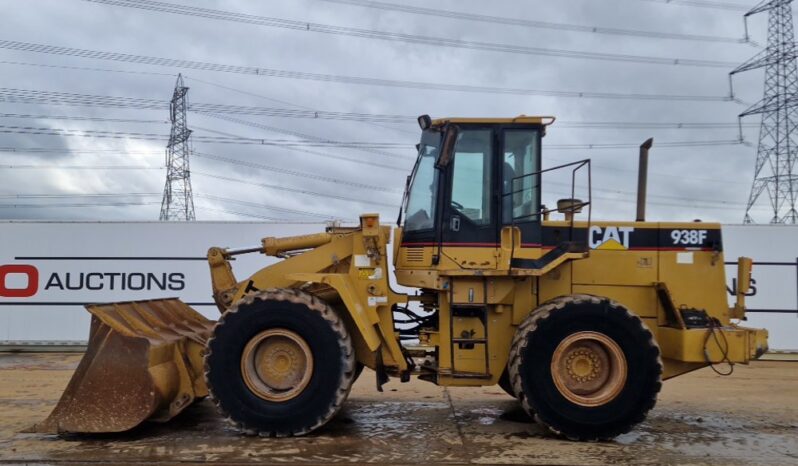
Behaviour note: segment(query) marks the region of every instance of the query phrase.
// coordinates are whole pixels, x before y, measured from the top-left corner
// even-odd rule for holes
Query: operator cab
[[[495,119],[446,119],[432,120],[425,115],[418,118],[422,134],[415,166],[407,181],[403,211],[401,249],[397,263],[400,268],[434,266],[441,268],[488,269],[497,268],[497,254],[503,227],[514,226],[520,231],[520,248],[541,248],[541,189],[540,185],[541,143],[546,127],[554,121],[554,117],[526,117]]]

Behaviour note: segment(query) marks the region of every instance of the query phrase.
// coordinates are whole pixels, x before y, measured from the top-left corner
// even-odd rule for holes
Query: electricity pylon
[[[796,48],[791,7],[792,0],[765,0],[745,14],[745,18],[761,12],[768,12],[768,37],[766,49],[733,70],[730,75],[757,68],[765,67],[765,82],[763,99],[742,113],[740,117],[756,114],[762,115],[753,182],[743,223],[753,223],[752,208],[762,196],[763,192],[767,192],[772,213],[770,223],[798,224],[798,213],[796,209],[796,197],[798,193],[798,176],[795,165],[798,158],[798,135],[795,128],[798,123],[798,71],[796,67]]]
[[[160,221],[195,221],[195,215],[190,176],[189,159],[191,151],[190,135],[192,131],[187,128],[187,97],[188,87],[184,87],[182,75],[179,73],[170,106],[171,131],[166,150],[166,164],[167,174],[160,215]]]

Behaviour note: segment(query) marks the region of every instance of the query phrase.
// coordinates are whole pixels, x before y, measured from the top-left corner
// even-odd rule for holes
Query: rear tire
[[[662,365],[659,348],[650,331],[640,319],[617,302],[589,295],[573,295],[554,299],[531,313],[518,328],[511,347],[509,371],[514,390],[526,411],[551,430],[573,440],[608,440],[627,432],[642,421],[655,404],[661,385]]]
[[[292,289],[273,289],[250,295],[224,313],[216,325],[206,347],[205,375],[210,395],[222,415],[245,434],[278,437],[304,435],[324,425],[339,411],[348,394],[355,375],[355,358],[351,339],[342,320],[331,307],[314,296]]]

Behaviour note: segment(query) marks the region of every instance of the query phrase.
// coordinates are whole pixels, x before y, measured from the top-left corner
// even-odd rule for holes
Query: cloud
[[[4,39],[118,52],[319,73],[445,83],[562,90],[710,95],[727,93],[727,69],[636,64],[499,53],[374,40],[256,26],[101,5],[75,0],[44,0],[35,4],[21,3],[6,12]],[[481,94],[330,83],[168,68],[0,50],[0,60],[159,73],[168,75],[114,73],[3,64],[3,87],[169,100],[177,72],[184,72],[191,102],[308,108],[331,111],[442,116],[512,116],[520,114],[553,114],[566,121],[734,122],[744,106],[731,102],[636,101]],[[603,129],[560,128],[555,124],[544,141],[544,166],[590,157],[594,160],[595,213],[601,218],[632,219],[637,157],[636,149],[545,151],[546,144],[638,143],[653,135],[649,215],[650,219],[741,221],[750,186],[756,148],[743,146],[659,148],[657,142],[736,139],[735,128],[694,130],[609,128]],[[757,51],[750,45],[669,40],[534,29],[423,16],[311,0],[261,3],[205,0],[197,6],[318,23],[534,47],[742,62]],[[357,202],[301,194],[198,176],[193,177],[198,219],[237,218],[218,209],[296,220],[301,216],[202,198],[208,195],[351,219],[362,211],[377,211],[392,220],[397,208],[370,205],[370,201],[399,204],[401,193],[381,192],[234,165],[197,157],[191,161],[194,170],[247,181],[358,198]],[[546,3],[503,0],[489,4],[465,4],[451,0],[437,3],[436,8],[575,24],[731,37],[742,37],[741,16],[735,12],[625,0],[608,3],[585,0]],[[2,194],[160,192],[166,173],[154,170],[0,170]],[[401,190],[406,173],[278,147],[194,143],[197,151],[293,170]],[[406,159],[397,160],[375,153],[336,148],[313,148],[315,152],[397,166],[409,172],[418,131],[414,124],[388,124],[267,117],[240,117],[253,122],[341,141],[391,141],[407,143]],[[154,205],[135,206],[16,209],[0,208],[0,217],[157,220],[160,199],[131,197]],[[4,133],[0,146],[162,151],[163,143]],[[2,154],[9,164],[97,165],[163,165],[163,156],[91,154]],[[2,113],[65,115],[125,119],[167,119],[167,112],[1,103]],[[168,125],[91,121],[24,120],[2,117],[0,124],[129,132],[168,132]],[[282,134],[189,113],[196,135],[214,136],[216,131],[256,138],[291,138]],[[761,97],[761,73],[754,72],[735,81],[738,94],[750,103]],[[752,37],[764,41],[763,18],[755,18],[751,25]],[[552,206],[560,195],[553,187],[543,201]],[[756,140],[756,128],[745,131],[748,140]],[[208,82],[247,92],[233,92]]]

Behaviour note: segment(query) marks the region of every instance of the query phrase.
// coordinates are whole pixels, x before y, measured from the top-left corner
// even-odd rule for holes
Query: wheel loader
[[[378,389],[392,377],[407,383],[412,377],[445,387],[499,386],[516,399],[535,420],[561,436],[576,440],[608,440],[635,427],[654,406],[663,381],[714,364],[747,363],[767,351],[767,331],[737,326],[745,317],[745,295],[750,287],[751,259],[739,258],[735,305],[728,305],[720,224],[703,222],[675,223],[636,221],[592,221],[589,159],[544,169],[541,164],[541,140],[554,117],[432,119],[422,115],[417,160],[408,179],[396,228],[381,224],[377,214],[363,214],[357,227],[331,226],[316,234],[290,237],[265,237],[257,247],[239,250],[212,247],[207,254],[215,301],[222,315],[214,323],[177,299],[87,305],[92,317],[88,350],[53,413],[33,431],[90,433],[128,431],[146,420],[165,422],[208,395],[223,416],[245,434],[282,437],[308,434],[326,424],[344,405],[352,385],[364,367],[374,370]],[[587,174],[586,199],[562,198],[551,210],[542,204],[542,188],[555,172],[565,172],[574,185]],[[234,276],[232,262],[239,254],[258,253],[281,259],[244,279]],[[403,294],[391,288],[392,276],[397,284],[417,291]]]

